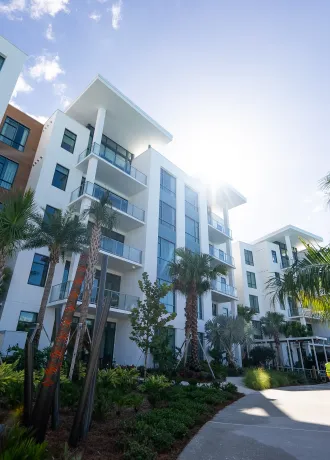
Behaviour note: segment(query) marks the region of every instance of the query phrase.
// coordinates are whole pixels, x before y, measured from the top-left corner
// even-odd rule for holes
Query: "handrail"
[[[231,265],[234,266],[234,258],[223,251],[214,247],[214,246],[210,244],[209,247],[209,255],[223,262]]]
[[[224,234],[230,238],[232,238],[232,232],[229,228],[225,226],[223,220],[219,217],[213,214],[208,214],[208,221],[209,225],[210,225]]]
[[[212,289],[218,292],[220,292],[230,296],[237,297],[237,290],[235,287],[225,283],[221,282],[217,280],[213,280],[211,283],[211,285]]]
[[[142,251],[124,244],[118,241],[105,236],[102,236],[101,240],[100,249],[123,258],[131,261],[137,263],[142,264]]]

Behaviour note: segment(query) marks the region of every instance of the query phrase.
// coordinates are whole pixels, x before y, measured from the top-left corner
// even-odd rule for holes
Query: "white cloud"
[[[52,24],[50,23],[47,28],[45,33],[45,37],[49,40],[51,41],[55,41],[55,36],[53,30]]]
[[[67,89],[67,85],[64,83],[53,83],[53,90],[55,95],[60,97],[60,101],[61,105],[64,110],[71,104],[72,100],[64,94]]]
[[[34,90],[25,80],[22,74],[20,74],[13,92],[12,97],[16,97],[19,92],[28,93],[32,92]]]
[[[30,9],[30,14],[33,19],[38,19],[44,15],[48,14],[54,17],[58,13],[62,11],[65,13],[69,13],[68,5],[70,0],[31,0]]]
[[[89,15],[89,18],[95,21],[95,22],[99,22],[101,18],[101,14],[94,11],[94,12]]]
[[[20,105],[16,103],[17,102],[13,99],[11,99],[9,103],[11,105],[19,110],[23,111],[22,110],[22,109]]]
[[[107,2],[109,0],[96,0],[100,3],[103,4]]]
[[[27,115],[33,118],[43,124],[47,121],[49,117],[42,116],[40,115],[34,115],[24,111],[22,107],[20,105],[15,102],[15,100],[11,99],[10,101],[10,105],[11,105],[17,109],[23,112]]]
[[[58,55],[53,57],[43,55],[37,57],[35,61],[35,65],[29,68],[29,72],[30,76],[38,81],[45,80],[50,82],[54,80],[61,74],[65,73],[63,69],[61,68],[59,60],[60,60]]]
[[[68,108],[72,101],[71,98],[68,97],[63,95],[61,98],[61,103],[64,110],[67,108]]]
[[[24,0],[12,0],[6,3],[0,2],[0,14],[2,14],[6,15],[8,19],[13,20],[22,20],[22,18],[14,15],[17,13],[20,13],[24,11],[26,6],[26,1]]]
[[[112,4],[111,8],[112,18],[112,26],[116,31],[119,27],[119,22],[121,21],[122,17],[121,13],[122,7],[122,0],[118,0],[116,3]]]

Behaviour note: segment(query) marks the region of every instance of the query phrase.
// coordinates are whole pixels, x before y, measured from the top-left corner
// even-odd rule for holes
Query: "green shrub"
[[[111,391],[101,388],[97,388],[96,391],[93,410],[93,415],[95,420],[105,421],[110,412],[114,405],[113,395]]]
[[[271,379],[269,371],[266,370],[261,368],[257,368],[259,369],[249,369],[246,373],[245,377],[244,378],[244,382],[246,386],[255,390],[263,390],[271,388]]]
[[[222,390],[233,394],[237,393],[237,386],[234,384],[230,382],[227,383],[223,384],[222,383],[221,388]]]
[[[107,369],[99,370],[97,379],[99,384],[112,388],[120,387],[124,392],[131,391],[136,386],[138,382],[139,372],[137,368],[127,368],[117,367],[113,369]]]
[[[141,444],[134,440],[130,440],[127,444],[126,451],[125,449],[124,455],[124,459],[127,460],[153,460],[155,459],[157,455],[155,451],[147,445]]]
[[[266,363],[275,359],[275,351],[271,348],[268,346],[263,346],[259,345],[261,346],[255,346],[251,351],[250,349],[250,354],[252,365],[256,366],[265,365]]]
[[[147,394],[148,400],[153,407],[160,401],[165,398],[165,389],[171,386],[170,382],[168,380],[165,376],[161,375],[153,375],[148,377],[140,387],[141,391],[145,392]]]
[[[24,371],[17,371],[18,361],[10,364],[3,362],[0,366],[0,395],[4,395],[9,387],[14,383],[24,383]]]
[[[0,444],[0,460],[45,460],[47,457],[46,451],[47,445],[45,442],[41,444],[37,444],[31,436],[29,430],[16,424],[6,428],[4,433],[1,435]]]

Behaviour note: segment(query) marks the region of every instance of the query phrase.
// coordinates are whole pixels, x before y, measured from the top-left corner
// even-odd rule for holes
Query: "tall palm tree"
[[[38,346],[48,300],[53,281],[55,269],[60,260],[61,255],[63,259],[65,252],[82,253],[87,242],[87,229],[79,216],[73,214],[69,211],[64,212],[57,210],[51,214],[46,211],[44,215],[38,214],[33,217],[33,226],[28,237],[23,245],[23,249],[33,249],[43,247],[47,247],[49,251],[49,267],[39,310],[38,317],[39,328],[35,337],[35,344]]]
[[[284,315],[279,313],[275,312],[268,311],[265,316],[260,319],[262,330],[264,334],[274,339],[275,345],[277,352],[276,366],[278,370],[281,361],[280,346],[280,334],[283,330],[285,324]]]
[[[0,211],[0,287],[2,283],[4,275],[4,271],[7,258],[13,255],[17,250],[21,249],[23,242],[29,234],[30,226],[30,221],[35,211],[34,192],[28,189],[25,193],[20,191],[13,194],[3,201],[3,205]]]
[[[227,360],[229,366],[236,367],[236,364],[233,351],[234,349],[234,345],[249,345],[252,341],[252,326],[246,322],[242,316],[232,317],[222,315],[218,315],[212,319],[208,320],[205,325],[205,329],[206,339],[219,356],[220,352],[225,352]]]
[[[83,214],[83,218],[92,217],[92,228],[89,243],[89,251],[88,264],[84,284],[84,289],[81,307],[80,310],[80,322],[82,325],[82,332],[79,341],[77,356],[81,355],[86,327],[86,322],[92,289],[95,275],[102,235],[102,230],[106,230],[109,234],[115,226],[117,219],[117,213],[113,211],[109,197],[109,193],[104,193],[98,201],[93,201],[88,209],[86,209]]]
[[[197,307],[198,297],[211,290],[211,281],[216,279],[219,274],[226,275],[226,270],[223,266],[218,265],[213,268],[211,266],[212,257],[207,254],[203,254],[195,253],[185,248],[179,248],[174,252],[179,259],[168,263],[168,271],[173,283],[174,289],[178,291],[186,297],[185,316],[186,314],[185,331],[186,342],[185,359],[187,354],[187,347],[190,337],[191,339],[192,363],[194,367],[199,368],[198,349]]]

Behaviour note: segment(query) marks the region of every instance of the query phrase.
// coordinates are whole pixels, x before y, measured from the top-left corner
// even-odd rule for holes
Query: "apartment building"
[[[289,225],[258,239],[250,244],[241,241],[233,243],[233,252],[236,262],[236,282],[238,293],[239,303],[254,309],[255,313],[253,320],[253,324],[255,331],[254,339],[262,339],[262,335],[260,323],[260,318],[265,315],[267,311],[275,311],[284,315],[287,321],[298,321],[309,329],[311,336],[330,337],[330,331],[328,325],[321,321],[319,317],[312,313],[311,309],[306,309],[294,302],[291,298],[287,298],[284,304],[277,303],[273,306],[271,302],[271,297],[266,290],[266,283],[270,276],[280,276],[295,260],[303,258],[304,248],[301,240],[312,243],[319,243],[323,241],[321,237],[299,228]]]
[[[68,209],[80,213],[108,189],[112,204],[118,215],[117,227],[109,234],[104,233],[99,252],[108,256],[106,295],[111,297],[111,306],[102,347],[103,363],[114,361],[121,364],[141,364],[141,353],[130,339],[130,311],[141,295],[137,282],[145,270],[153,281],[170,282],[166,264],[174,258],[174,250],[179,247],[187,247],[194,251],[210,253],[215,264],[221,264],[227,268],[227,274],[213,283],[211,292],[200,298],[198,312],[198,330],[202,341],[205,322],[216,313],[235,314],[237,297],[234,275],[235,264],[232,254],[229,210],[246,202],[245,197],[228,185],[213,190],[188,175],[155,149],[156,145],[164,148],[173,139],[170,134],[99,74],[64,113],[59,110],[45,123],[27,187],[33,188],[38,205],[49,210]],[[0,330],[6,330],[11,342],[36,322],[48,266],[48,250],[44,248],[34,251],[24,251],[19,253],[0,323]],[[65,260],[57,265],[45,320],[45,329],[41,337],[41,348],[49,345],[56,313],[62,311],[76,271],[79,255],[65,253]],[[172,345],[180,347],[184,340],[184,297],[171,291],[164,300],[167,310],[177,312],[171,335]],[[92,329],[95,313],[101,265],[97,269],[87,323]],[[75,317],[75,325],[79,319],[79,307]]]

